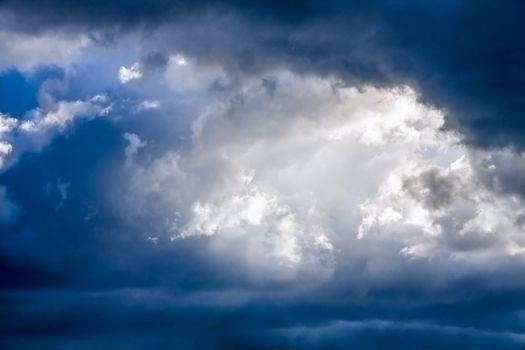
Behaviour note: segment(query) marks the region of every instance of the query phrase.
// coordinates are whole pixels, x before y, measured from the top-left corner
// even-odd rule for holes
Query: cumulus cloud
[[[469,264],[480,266],[490,261],[523,254],[520,219],[525,216],[520,198],[489,186],[481,175],[480,157],[496,157],[496,153],[470,150],[456,133],[443,130],[444,113],[420,102],[417,93],[408,87],[386,89],[347,87],[335,78],[303,77],[287,71],[275,71],[269,78],[247,78],[225,98],[222,94],[212,99],[193,123],[192,147],[185,151],[170,151],[144,164],[136,164],[131,173],[130,213],[163,218],[157,228],[160,232],[181,239],[200,235],[208,237],[210,250],[218,259],[237,259],[249,275],[289,280],[305,275],[327,278],[346,260],[355,258],[349,246],[359,245],[368,259],[384,259],[380,256],[387,250],[406,259],[439,257],[466,269]],[[524,162],[518,154],[509,151],[504,153],[517,164]],[[271,78],[275,86],[271,89],[263,82]],[[379,249],[379,236],[386,243]]]
[[[414,257],[432,257],[439,254],[443,254],[452,259],[458,259],[467,264],[474,263],[489,264],[505,256],[522,255],[525,242],[521,239],[522,227],[518,223],[519,218],[523,216],[523,202],[515,196],[510,196],[495,192],[483,185],[477,177],[470,157],[466,155],[447,166],[423,165],[408,168],[391,173],[388,180],[379,190],[376,197],[362,204],[361,209],[364,217],[360,229],[360,237],[370,234],[394,235],[406,245],[401,252]]]
[[[151,348],[349,348],[375,349],[387,343],[392,348],[523,348],[523,293],[525,208],[525,165],[521,89],[523,83],[523,28],[519,1],[444,2],[435,7],[408,1],[402,4],[376,1],[232,1],[180,3],[171,1],[97,2],[84,3],[58,0],[5,0],[0,5],[0,71],[15,68],[35,87],[50,75],[63,74],[64,83],[54,97],[53,82],[45,81],[37,95],[39,106],[21,115],[0,114],[0,305],[7,315],[0,322],[0,348],[110,347]],[[116,114],[110,122],[81,122]],[[33,325],[44,314],[51,328]],[[22,153],[39,151],[53,143],[46,151],[24,158]],[[93,318],[93,310],[101,310],[105,317]]]

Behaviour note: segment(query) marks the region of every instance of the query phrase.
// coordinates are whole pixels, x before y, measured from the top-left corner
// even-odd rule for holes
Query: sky
[[[299,349],[473,349],[525,350],[525,9],[524,1],[448,0],[433,2],[414,0],[218,0],[132,0],[126,1],[0,0],[0,348],[8,350]]]

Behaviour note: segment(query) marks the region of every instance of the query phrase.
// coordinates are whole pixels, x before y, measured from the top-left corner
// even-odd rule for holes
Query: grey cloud
[[[525,47],[520,39],[525,29],[519,15],[524,11],[522,1],[508,1],[497,4],[490,1],[465,2],[442,2],[438,5],[408,1],[402,4],[392,1],[353,1],[251,2],[227,1],[217,3],[204,1],[194,2],[135,1],[131,4],[96,2],[87,3],[50,1],[39,4],[39,11],[35,14],[33,1],[3,1],[3,12],[23,19],[12,23],[29,31],[39,28],[68,28],[98,32],[112,31],[116,28],[144,33],[142,43],[146,56],[164,56],[181,51],[197,58],[203,62],[218,63],[233,71],[256,72],[278,65],[291,67],[299,72],[341,76],[350,85],[390,86],[407,83],[422,91],[424,99],[449,111],[447,127],[458,129],[466,135],[468,142],[487,147],[507,145],[522,148],[523,118],[523,80]],[[156,65],[165,64],[162,58]]]
[[[521,133],[519,89],[521,43],[506,35],[514,27],[517,39],[522,30],[514,15],[522,6],[515,1],[496,6],[486,2],[446,2],[431,5],[412,2],[265,2],[179,3],[156,1],[116,2],[2,1],[1,12],[19,20],[2,19],[4,28],[32,37],[81,33],[87,36],[96,58],[74,60],[79,73],[62,90],[44,89],[40,99],[44,112],[58,113],[60,103],[90,102],[79,96],[90,77],[103,86],[121,65],[139,62],[145,74],[138,84],[104,86],[117,107],[113,118],[91,118],[98,109],[66,133],[53,133],[39,154],[26,153],[0,174],[0,221],[5,208],[23,207],[7,225],[0,225],[0,307],[7,315],[0,320],[0,347],[8,349],[221,348],[400,349],[520,349],[524,347],[523,217]],[[137,102],[155,100],[163,107],[136,112]],[[468,142],[483,146],[513,145],[514,149],[475,149]],[[408,82],[421,96],[401,87],[390,91],[389,87]],[[424,101],[448,109],[445,129],[443,115]],[[59,211],[49,204],[65,198]],[[457,127],[464,132],[463,136],[448,131]],[[70,182],[66,192],[59,187]]]
[[[459,179],[454,175],[442,174],[439,169],[430,169],[425,171],[416,178],[409,178],[404,180],[403,185],[403,189],[404,189],[418,200],[422,201],[424,205],[428,207],[432,210],[436,210],[448,205],[452,202],[452,197],[461,195],[460,192]]]

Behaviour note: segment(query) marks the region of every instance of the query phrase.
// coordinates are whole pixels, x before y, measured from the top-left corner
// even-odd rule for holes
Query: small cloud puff
[[[121,66],[118,73],[119,79],[122,84],[126,84],[131,81],[133,80],[140,79],[143,75],[141,68],[139,63],[135,63],[129,67]]]

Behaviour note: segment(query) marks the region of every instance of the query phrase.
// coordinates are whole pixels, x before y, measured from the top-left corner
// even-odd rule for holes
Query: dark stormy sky
[[[0,348],[8,350],[291,349],[525,349],[525,1],[458,0],[206,1],[131,0],[127,1],[0,0]]]

